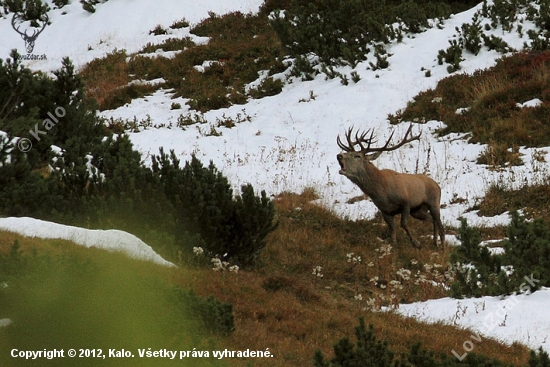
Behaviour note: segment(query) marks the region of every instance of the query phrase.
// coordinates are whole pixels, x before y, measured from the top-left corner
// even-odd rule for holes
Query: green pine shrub
[[[23,20],[27,21],[31,21],[31,25],[34,27],[39,27],[39,21],[43,22],[47,20],[47,13],[50,9],[48,5],[41,0],[0,0],[0,6],[2,6],[5,14],[16,13],[22,16]],[[64,0],[57,0],[62,1]]]
[[[533,274],[533,278],[540,281],[534,285],[532,292],[542,286],[548,286],[550,283],[550,224],[540,219],[535,219],[531,221],[520,215],[517,211],[513,211],[511,215],[512,219],[507,231],[508,235],[508,239],[504,242],[505,256],[506,261],[513,265],[514,273],[520,277],[519,282],[524,275],[529,275]]]
[[[502,38],[492,35],[486,36],[486,35],[482,33],[481,36],[483,38],[484,46],[489,50],[494,50],[500,53],[504,54],[510,52],[514,51],[513,50]]]
[[[334,345],[334,357],[328,362],[321,351],[317,350],[314,356],[314,367],[345,366],[361,366],[384,367],[392,367],[395,356],[393,352],[388,349],[387,342],[378,340],[374,334],[374,330],[373,325],[369,325],[368,330],[365,326],[365,322],[363,316],[359,320],[359,325],[355,327],[356,344],[352,343],[348,337],[341,338],[338,343]]]
[[[95,13],[95,6],[101,3],[108,1],[109,0],[81,0],[80,2],[82,3],[83,9],[91,13]]]
[[[466,221],[462,219],[459,234],[459,238],[462,244],[451,253],[450,260],[454,267],[455,273],[455,280],[451,287],[452,296],[456,298],[468,297],[493,296],[525,291],[527,286],[525,277],[536,280],[529,283],[529,288],[532,292],[550,283],[550,225],[541,219],[529,221],[513,210],[511,222],[507,229],[508,238],[503,241],[504,254],[492,256],[486,246],[480,246],[480,236],[478,230],[468,226]],[[503,267],[511,268],[511,272],[504,271]]]
[[[57,6],[57,8],[63,8],[64,6],[69,4],[69,0],[52,0],[53,4]]]
[[[79,206],[64,205],[82,194],[88,184],[87,157],[101,143],[103,128],[97,119],[94,112],[89,111],[93,106],[83,99],[82,84],[80,80],[74,73],[74,68],[68,59],[64,59],[62,68],[54,73],[55,78],[51,79],[42,74],[34,74],[19,64],[17,52],[12,52],[12,58],[4,63],[0,61],[0,81],[5,87],[0,92],[0,103],[4,107],[0,113],[0,130],[5,132],[8,139],[0,148],[2,159],[6,163],[7,155],[11,157],[10,164],[3,164],[0,168],[1,183],[0,188],[0,212],[6,215],[32,215],[43,218],[60,213],[75,213]],[[32,145],[32,149],[24,153],[18,147],[14,138],[27,139]],[[52,145],[58,146],[61,150],[61,156],[51,150]],[[54,112],[57,116],[55,125],[51,123]]]
[[[261,191],[260,196],[256,196],[252,185],[248,184],[241,187],[241,194],[236,196],[234,203],[234,215],[233,240],[231,246],[230,251],[237,254],[236,257],[244,264],[250,264],[254,262],[266,244],[266,236],[275,229],[276,224],[273,224],[275,213],[273,204],[267,196],[265,191]]]
[[[462,45],[457,40],[453,39],[448,41],[450,45],[446,50],[439,50],[437,58],[438,58],[438,64],[442,65],[444,60],[448,64],[447,71],[450,73],[454,72],[460,69],[460,62],[463,61],[462,54]]]
[[[145,166],[139,153],[135,151],[129,138],[125,134],[112,135],[98,116],[95,102],[84,98],[83,85],[69,60],[64,60],[62,68],[54,73],[53,80],[41,74],[34,74],[20,65],[16,53],[5,63],[0,61],[0,80],[7,88],[0,90],[0,132],[0,215],[27,216],[73,225],[126,230],[144,239],[154,241],[157,251],[171,259],[177,259],[182,246],[199,244],[210,250],[212,255],[227,256],[240,265],[251,265],[265,245],[265,236],[273,229],[274,205],[263,191],[257,197],[251,185],[243,186],[240,194],[235,197],[228,181],[211,162],[207,168],[195,157],[182,168],[173,152],[169,157],[162,150],[159,157],[154,157],[152,167]],[[61,108],[65,111],[57,124],[39,135],[41,141],[36,141],[29,132],[36,128],[44,129],[43,122],[51,112]],[[17,138],[28,137],[34,146],[27,153],[17,148]],[[235,120],[227,119],[218,121],[226,127],[250,118],[246,115]],[[51,151],[52,144],[59,147],[61,151]],[[139,129],[142,123],[137,121],[134,128]]]
[[[543,347],[539,347],[538,351],[531,350],[530,353],[529,362],[528,362],[530,367],[545,367],[550,366],[550,358],[547,352],[546,352],[541,348]]]
[[[359,323],[355,330],[356,343],[351,342],[348,337],[341,338],[334,346],[334,355],[330,360],[326,360],[322,352],[318,350],[314,353],[313,363],[315,367],[342,367],[346,366],[353,367],[357,366],[382,367],[457,367],[461,366],[478,367],[501,367],[510,366],[496,359],[491,359],[481,354],[470,353],[461,361],[454,357],[441,353],[437,355],[433,351],[422,348],[420,342],[413,344],[407,353],[402,353],[398,356],[389,349],[386,341],[377,340],[374,331],[373,324],[366,328],[364,318],[360,316]],[[548,355],[540,349],[538,353],[531,350],[530,366],[547,366]]]
[[[153,172],[160,177],[167,197],[174,204],[176,240],[178,245],[190,249],[196,246],[204,247],[211,255],[230,259],[235,263],[246,266],[252,264],[265,245],[265,237],[273,230],[274,206],[263,190],[258,198],[251,185],[246,185],[241,188],[241,194],[234,198],[232,189],[226,177],[220,173],[211,161],[207,168],[193,155],[191,161],[187,161],[184,167],[180,169],[180,163],[173,151],[168,155],[161,150],[160,155],[153,158]]]
[[[214,332],[225,334],[229,334],[235,330],[233,310],[233,304],[222,302],[216,299],[212,296],[205,298],[198,297],[192,290],[187,291],[178,287],[174,287],[172,297],[179,303],[185,304],[188,312],[193,315],[201,319],[206,328]]]
[[[451,41],[451,46],[446,50],[440,50],[438,56],[439,64],[443,60],[450,65],[447,69],[449,73],[459,70],[461,59],[457,56],[460,49],[465,49],[475,55],[485,46],[490,50],[495,50],[503,54],[514,51],[510,46],[499,37],[484,33],[500,26],[504,32],[513,32],[516,26],[515,32],[523,38],[523,15],[528,20],[534,22],[537,27],[526,32],[531,43],[524,42],[524,48],[539,51],[548,50],[550,43],[549,21],[550,5],[545,1],[511,0],[496,0],[489,3],[485,0],[482,6],[474,15],[471,23],[465,23],[457,29],[456,39]],[[481,26],[482,21],[485,21],[485,26]]]
[[[272,77],[268,77],[261,82],[256,88],[251,88],[248,92],[251,97],[257,99],[278,94],[281,92],[284,85],[283,81],[279,79],[273,79]]]
[[[270,24],[289,54],[295,58],[301,58],[301,64],[295,65],[297,74],[303,70],[306,75],[311,75],[308,69],[318,64],[327,66],[348,65],[355,67],[359,62],[367,60],[367,56],[376,43],[381,46],[393,40],[401,40],[404,32],[419,33],[430,26],[429,18],[447,18],[451,12],[451,8],[446,2],[398,1],[381,2],[374,0],[365,1],[331,0],[310,1],[296,0],[290,2],[287,9],[275,9],[270,17]],[[384,57],[380,56],[377,61],[381,69],[386,61]],[[304,55],[315,55],[307,62],[311,65],[304,65]]]
[[[501,268],[502,264],[502,256],[498,255],[493,256],[486,246],[480,246],[481,238],[478,230],[467,225],[466,219],[461,219],[461,226],[459,230],[458,238],[461,242],[461,246],[459,246],[450,254],[450,262],[454,265],[455,271],[455,280],[451,286],[451,293],[454,298],[471,297],[479,297],[485,295],[498,295],[506,293],[514,289],[505,287],[509,285],[504,272]]]
[[[481,41],[482,37],[482,31],[481,22],[478,14],[476,13],[472,20],[472,24],[466,23],[462,24],[460,32],[464,46],[464,48],[474,55],[477,55],[481,49],[482,45]]]

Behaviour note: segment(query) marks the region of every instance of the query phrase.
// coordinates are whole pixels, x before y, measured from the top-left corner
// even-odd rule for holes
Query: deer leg
[[[410,240],[414,248],[420,248],[421,246],[419,242],[418,241],[414,239],[407,226],[408,216],[409,218],[410,213],[410,209],[407,205],[403,210],[401,214],[401,225],[403,229],[404,229]]]
[[[438,225],[440,234],[441,242],[442,247],[445,247],[445,233],[443,225],[441,221],[440,219]]]
[[[392,244],[396,245],[396,232],[394,222],[394,216],[382,213],[383,218],[388,226],[389,233]]]
[[[433,218],[434,230],[434,247],[437,247],[437,232],[439,232],[441,242],[441,246],[444,247],[445,243],[445,236],[443,224],[442,224],[440,216],[440,212],[439,208],[436,207],[431,209],[430,211]]]
[[[429,213],[425,212],[427,217],[425,220],[433,223],[433,246],[438,248],[437,241],[438,233],[443,247],[445,240],[445,236],[443,227],[440,216],[440,211],[438,206],[430,206],[425,209],[428,210],[429,207]]]
[[[444,232],[443,226],[440,217],[440,212],[439,208],[432,206],[423,206],[416,210],[410,212],[411,216],[422,221],[429,222],[433,223],[433,243],[434,247],[437,247],[437,238],[439,234],[443,246],[445,241]]]

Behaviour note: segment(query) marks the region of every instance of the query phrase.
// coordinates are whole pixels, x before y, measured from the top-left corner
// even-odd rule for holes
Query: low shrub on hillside
[[[251,265],[265,245],[265,236],[274,229],[274,205],[263,190],[260,197],[255,195],[253,187],[249,184],[241,187],[241,194],[235,197],[227,179],[217,169],[211,161],[207,168],[194,156],[181,169],[178,160],[173,151],[168,155],[161,150],[161,154],[153,158],[153,172],[158,175],[165,188],[166,195],[175,207],[176,242],[190,249],[197,246],[205,247],[211,254],[230,259],[242,265]],[[189,234],[199,234],[201,239],[189,241]]]
[[[341,338],[338,343],[334,345],[334,355],[330,360],[326,359],[321,351],[316,351],[314,358],[314,367],[323,367],[361,366],[378,367],[456,367],[460,366],[483,367],[497,367],[514,366],[495,359],[491,359],[483,355],[469,352],[464,359],[459,361],[457,358],[444,354],[435,355],[433,351],[422,348],[420,342],[411,345],[409,352],[398,356],[389,349],[386,341],[377,340],[374,331],[373,324],[366,328],[364,318],[361,317],[355,331],[356,343],[351,342],[348,337]],[[534,350],[530,352],[529,367],[540,367],[547,366],[550,361],[548,354],[540,348],[537,354]]]
[[[512,212],[512,219],[508,229],[508,238],[503,245],[505,252],[504,258],[513,266],[513,271],[519,275],[526,275],[531,276],[539,281],[532,287],[532,291],[550,285],[550,224],[540,219],[528,220],[516,212]]]
[[[453,265],[455,269],[455,280],[451,285],[451,293],[454,298],[471,297],[479,297],[485,295],[497,295],[511,293],[514,289],[502,267],[502,256],[499,255],[493,256],[486,246],[480,246],[481,240],[479,232],[474,228],[468,226],[466,220],[462,219],[458,237],[461,242],[461,246],[457,247],[450,256],[450,261]]]
[[[349,65],[354,67],[360,62],[365,60],[372,49],[383,49],[385,44],[395,40],[400,40],[405,32],[419,33],[430,26],[429,18],[447,18],[451,13],[451,8],[446,1],[429,2],[415,1],[347,1],[322,0],[314,1],[291,1],[287,9],[274,11],[271,16],[270,23],[286,50],[292,57],[301,58],[307,55],[312,55],[298,72],[303,72],[307,74],[312,65],[320,64],[329,67],[339,65]],[[299,63],[294,67],[300,67]]]
[[[95,7],[99,4],[104,3],[109,0],[81,0],[80,2],[82,3],[83,9],[91,13],[95,13]]]
[[[47,20],[47,13],[50,9],[49,6],[40,0],[0,0],[0,6],[2,6],[6,15],[13,13],[19,13],[25,21],[31,21],[31,25],[34,27],[39,27],[38,21],[43,22]],[[57,0],[55,3],[57,6],[61,0]]]
[[[480,246],[480,239],[479,232],[474,228],[468,226],[465,220],[462,220],[459,236],[462,245],[456,248],[450,257],[450,261],[455,265],[455,282],[450,286],[453,297],[460,298],[467,296],[479,297],[486,295],[496,295],[509,294],[513,292],[524,293],[528,291],[532,292],[550,283],[550,224],[540,219],[528,221],[514,210],[511,222],[507,229],[508,238],[503,241],[504,254],[498,255],[492,255],[486,246]]]
[[[174,302],[185,304],[190,313],[201,319],[202,323],[210,330],[224,334],[229,334],[235,330],[233,310],[233,304],[222,302],[216,299],[212,296],[205,298],[198,297],[193,291],[186,291],[178,287],[175,287],[173,293]]]
[[[486,32],[497,30],[508,33],[515,32],[521,39],[527,34],[529,41],[524,42],[524,48],[539,51],[548,50],[550,46],[548,24],[548,17],[550,8],[546,2],[526,0],[501,0],[489,2],[484,0],[482,5],[472,18],[471,23],[464,23],[460,28],[456,27],[457,33],[454,40],[449,41],[450,45],[448,49],[439,51],[439,65],[443,60],[450,65],[447,69],[449,73],[459,70],[461,59],[459,55],[465,50],[472,54],[477,55],[481,49],[495,50],[503,54],[515,51],[502,38]],[[535,28],[524,31],[525,20],[535,23]]]

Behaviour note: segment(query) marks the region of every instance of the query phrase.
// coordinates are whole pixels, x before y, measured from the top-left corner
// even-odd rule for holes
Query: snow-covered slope
[[[130,53],[138,51],[149,42],[158,42],[160,38],[148,33],[158,25],[167,28],[176,21],[185,19],[193,25],[208,17],[208,13],[224,14],[233,11],[249,12],[257,11],[262,2],[261,0],[234,0],[230,1],[210,0],[195,1],[191,0],[122,0],[108,1],[97,6],[94,14],[84,10],[80,1],[74,0],[61,9],[56,9],[52,2],[47,0],[51,10],[48,14],[51,24],[46,27],[36,40],[33,54],[46,56],[48,60],[35,60],[26,62],[27,66],[36,70],[51,71],[60,68],[62,57],[69,57],[77,65],[82,65],[98,57],[102,57],[116,49],[120,50],[124,49]],[[0,58],[6,59],[12,49],[17,49],[20,54],[25,54],[24,42],[11,26],[11,14],[0,20]]]
[[[324,75],[318,75],[314,81],[305,82],[295,79],[286,84],[281,94],[258,100],[250,100],[247,104],[205,113],[207,120],[213,123],[224,115],[236,119],[238,114],[250,116],[252,122],[244,122],[232,129],[217,128],[222,136],[203,136],[210,130],[209,126],[192,127],[184,131],[180,129],[153,129],[131,134],[131,139],[144,156],[158,154],[159,148],[172,149],[185,161],[193,152],[204,161],[213,160],[237,189],[245,182],[274,194],[287,190],[297,192],[312,186],[322,198],[318,202],[339,214],[353,219],[373,217],[378,210],[369,200],[347,205],[347,200],[360,194],[360,190],[346,178],[338,174],[336,136],[351,125],[363,129],[374,128],[380,142],[387,138],[393,129],[387,121],[387,115],[403,108],[420,91],[436,86],[438,80],[448,75],[445,65],[437,65],[437,51],[446,48],[457,26],[470,21],[475,9],[451,17],[445,24],[445,29],[434,28],[388,47],[390,68],[373,72],[366,61],[354,68],[361,77],[359,82],[343,86],[338,79],[326,80]],[[505,171],[497,173],[477,164],[476,159],[485,146],[472,144],[457,136],[448,136],[442,139],[435,138],[431,133],[443,126],[441,122],[431,121],[421,127],[423,132],[421,140],[399,150],[382,155],[376,162],[379,167],[394,169],[398,171],[427,173],[442,186],[442,218],[445,224],[459,226],[459,216],[466,216],[474,226],[488,220],[466,212],[483,195],[490,184],[501,181],[509,185],[529,183],[540,179],[547,171],[547,166],[534,170],[533,149],[522,149],[525,165],[512,167]],[[171,100],[171,93],[162,90],[149,97],[136,100],[125,106],[103,113],[107,117],[127,119],[151,117],[153,124],[175,123],[179,115],[188,113],[184,100]],[[470,54],[462,64],[464,73],[493,65],[501,55],[493,51],[482,50],[475,58]],[[506,40],[511,46],[520,48],[524,40],[513,34],[505,34]],[[406,123],[396,127],[396,140],[409,127]],[[170,110],[171,102],[180,102],[184,108],[180,110]],[[492,219],[496,223],[508,222],[508,216]],[[350,74],[351,68],[340,68],[340,72]],[[425,77],[425,70],[431,70],[432,77]],[[414,134],[421,128],[415,127]]]
[[[402,109],[418,92],[435,86],[440,79],[448,75],[445,65],[437,64],[437,51],[446,48],[457,27],[470,21],[477,8],[455,15],[445,22],[443,29],[435,27],[388,47],[390,68],[374,71],[369,69],[369,60],[354,68],[362,80],[343,87],[339,79],[327,80],[323,74],[308,83],[296,79],[286,84],[282,94],[206,113],[205,118],[212,123],[224,115],[237,120],[238,114],[251,118],[232,129],[217,128],[223,136],[203,136],[210,130],[209,126],[193,126],[184,131],[177,128],[153,128],[129,135],[144,157],[159,153],[159,148],[172,149],[185,161],[194,152],[203,161],[213,160],[237,189],[245,182],[273,194],[288,190],[297,192],[312,186],[321,196],[319,203],[350,219],[373,217],[377,210],[370,200],[346,205],[348,199],[360,194],[359,189],[338,173],[336,136],[351,125],[363,129],[374,128],[380,141],[389,136],[393,128],[388,124],[387,115]],[[95,14],[86,13],[78,1],[50,12],[51,23],[36,41],[35,54],[46,53],[48,60],[24,61],[31,69],[52,70],[60,67],[62,57],[69,55],[78,68],[93,59],[118,49],[136,52],[149,42],[159,42],[164,38],[188,35],[188,28],[176,30],[165,36],[150,36],[149,31],[159,24],[167,30],[174,21],[184,18],[193,24],[208,16],[209,11],[221,13],[232,10],[257,11],[262,0],[242,0],[229,3],[212,0],[201,2],[166,0],[155,2],[144,0],[112,0],[97,6]],[[457,136],[448,136],[442,139],[435,138],[431,132],[442,127],[442,122],[431,121],[421,127],[423,132],[421,140],[399,150],[382,155],[376,162],[379,167],[401,171],[428,173],[442,186],[442,218],[445,224],[458,226],[460,216],[467,217],[471,224],[501,224],[509,220],[506,215],[498,218],[478,218],[475,212],[466,212],[493,182],[503,182],[510,186],[534,182],[547,175],[548,166],[532,159],[533,149],[520,149],[526,163],[497,173],[475,163],[484,146],[471,144]],[[104,117],[141,120],[149,115],[154,125],[175,123],[178,117],[190,112],[183,98],[173,100],[171,92],[160,90],[150,96],[138,99],[116,110],[103,112]],[[7,57],[11,48],[17,48],[23,53],[23,41],[11,27],[10,19],[0,19],[0,34],[8,36],[0,38],[0,57]],[[483,49],[477,56],[466,54],[462,72],[470,72],[493,65],[500,54]],[[525,40],[514,33],[506,33],[497,28],[496,33],[512,47],[520,49]],[[396,138],[406,130],[407,124],[396,126]],[[179,102],[184,108],[177,110],[170,110],[172,102]],[[340,72],[349,74],[351,68],[340,68]],[[432,77],[425,77],[426,70],[430,70]],[[525,22],[524,29],[530,29],[529,23]]]

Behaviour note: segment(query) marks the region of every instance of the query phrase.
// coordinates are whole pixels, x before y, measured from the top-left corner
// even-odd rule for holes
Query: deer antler
[[[355,151],[354,146],[357,144],[351,141],[351,135],[353,128],[354,127],[350,127],[345,134],[345,135],[348,145],[344,145],[341,140],[339,134],[337,137],[337,145],[343,150],[347,152],[353,152]]]
[[[347,141],[347,146],[341,140],[339,135],[337,138],[337,145],[343,150],[347,152],[355,152],[355,146],[359,146],[360,148],[359,152],[365,155],[373,153],[377,156],[383,152],[391,151],[395,150],[408,143],[415,140],[419,140],[421,133],[414,136],[410,136],[413,125],[411,123],[402,140],[398,144],[388,147],[394,134],[393,131],[383,147],[371,147],[371,144],[376,143],[373,139],[374,135],[374,131],[370,129],[360,134],[356,131],[355,136],[355,141],[352,140],[351,135],[354,127],[349,128],[345,133],[345,137]],[[362,145],[366,143],[366,146]],[[369,134],[371,135],[367,138]]]

